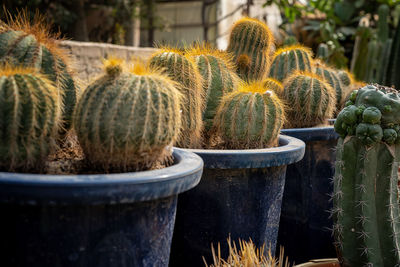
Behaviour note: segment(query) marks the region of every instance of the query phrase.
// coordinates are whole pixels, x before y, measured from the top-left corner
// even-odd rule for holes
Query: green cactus
[[[318,75],[320,76],[324,79],[335,89],[336,93],[336,109],[339,110],[342,106],[348,93],[349,86],[345,86],[345,84],[343,84],[342,79],[347,80],[344,82],[348,83],[348,79],[351,77],[345,77],[345,73],[342,73],[342,76],[339,76],[336,70],[327,66],[317,59],[314,63],[314,72]]]
[[[323,43],[322,43],[318,45],[317,51],[316,58],[320,59],[326,62],[328,62],[327,61],[329,57],[329,48],[327,44]]]
[[[36,16],[33,24],[29,23],[28,15],[24,12],[18,14],[14,20],[10,19],[8,25],[0,21],[0,62],[37,69],[41,73],[45,75],[55,84],[63,98],[64,108],[62,116],[62,124],[61,133],[65,133],[70,128],[71,124],[73,111],[75,107],[79,92],[77,83],[73,78],[73,73],[69,67],[71,61],[67,55],[67,52],[62,49],[58,46],[59,36],[49,34],[50,26],[45,24],[44,17]]]
[[[262,81],[254,81],[250,83],[241,84],[238,89],[223,98],[214,120],[215,135],[223,140],[224,148],[239,149],[264,148],[278,145],[278,135],[283,125],[284,119],[284,108],[282,103],[273,91],[264,89]]]
[[[295,72],[285,80],[283,85],[284,89],[282,99],[288,107],[287,120],[285,124],[285,128],[294,128],[311,127],[325,123],[327,119],[331,118],[335,109],[336,99],[335,89],[327,82],[318,75],[312,73],[302,72]]]
[[[339,258],[343,266],[397,266],[400,262],[400,217],[398,201],[399,192],[397,171],[399,167],[400,153],[400,99],[395,90],[377,85],[368,85],[352,93],[350,98],[351,104],[340,112],[335,123],[335,129],[340,135],[337,147],[333,199],[334,236]]]
[[[184,96],[181,106],[182,114],[182,133],[180,138],[177,143],[177,146],[185,148],[199,148],[202,144],[202,136],[203,129],[202,112],[204,108],[203,83],[203,79],[192,58],[185,56],[183,51],[171,48],[162,48],[152,56],[149,61],[151,67],[161,69],[173,80],[179,83],[178,89]]]
[[[0,69],[0,169],[3,171],[40,171],[46,158],[55,147],[55,142],[61,122],[62,103],[58,93],[52,82],[40,74],[35,73],[36,70],[18,67],[2,66]]]
[[[181,122],[180,111],[180,101],[181,95],[176,88],[176,84],[167,77],[154,70],[149,69],[139,64],[135,64],[134,68],[129,72],[125,70],[120,60],[112,59],[106,61],[106,74],[95,81],[87,87],[78,103],[74,117],[74,126],[80,144],[88,161],[93,165],[106,171],[123,171],[140,170],[148,168],[158,161],[167,161],[170,157],[171,151],[165,147],[173,144],[179,134]]]
[[[275,53],[270,70],[269,76],[282,82],[293,72],[298,71],[311,71],[312,63],[312,53],[310,49],[300,45],[295,45],[291,46],[285,47],[278,49]]]
[[[283,94],[283,90],[284,90],[282,83],[277,80],[276,80],[272,78],[267,78],[263,80],[262,81],[263,85],[267,90],[271,90],[276,93],[279,97]]]
[[[234,25],[230,34],[229,43],[227,50],[228,52],[233,54],[234,61],[237,65],[237,72],[240,77],[245,80],[261,80],[267,76],[270,63],[270,53],[274,40],[272,33],[266,24],[256,19],[246,17],[237,21]]]
[[[186,55],[195,62],[203,78],[203,87],[205,98],[205,107],[203,113],[204,128],[206,134],[211,129],[213,120],[222,97],[236,89],[240,80],[240,79],[235,72],[233,64],[229,55],[225,52],[213,49],[207,45],[196,45],[187,50]]]

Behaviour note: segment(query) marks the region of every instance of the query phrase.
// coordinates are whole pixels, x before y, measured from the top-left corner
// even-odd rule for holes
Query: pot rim
[[[338,139],[340,137],[339,136],[335,131],[333,126],[326,126],[322,127],[298,128],[281,129],[281,134],[283,134],[291,136],[299,139],[305,142],[312,141],[334,140]]]
[[[53,204],[106,204],[129,203],[150,200],[172,196],[191,189],[199,183],[201,177],[203,166],[203,162],[201,158],[193,153],[177,148],[173,148],[174,165],[162,169],[136,172],[101,174],[54,175],[4,172],[0,172],[0,202],[16,202],[34,205],[39,203],[52,205]]]
[[[257,168],[276,167],[293,163],[300,161],[303,158],[305,150],[305,143],[297,138],[283,135],[279,135],[279,146],[270,148],[258,149],[250,149],[236,150],[230,149],[224,150],[202,149],[184,149],[193,152],[200,156],[204,162],[204,167],[210,169],[224,169],[247,168]]]

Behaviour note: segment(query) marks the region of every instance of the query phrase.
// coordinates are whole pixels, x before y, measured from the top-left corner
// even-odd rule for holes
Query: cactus
[[[328,62],[327,61],[329,57],[329,48],[327,44],[323,43],[322,43],[318,45],[317,51],[316,58],[323,60],[324,62]]]
[[[300,45],[290,46],[281,48],[276,51],[273,60],[270,71],[269,76],[283,82],[285,78],[289,76],[292,72],[299,71],[311,71],[312,53],[310,49]]]
[[[345,77],[345,73],[340,74],[343,76],[339,76],[336,70],[327,66],[317,59],[314,63],[314,72],[318,75],[322,77],[324,79],[335,89],[336,93],[336,108],[339,110],[342,106],[345,100],[345,98],[348,93],[347,89],[350,87],[344,85],[342,81],[342,79],[343,79],[347,80],[344,82],[348,83],[347,79],[351,77]]]
[[[204,100],[202,87],[203,85],[203,80],[196,65],[191,58],[185,56],[183,51],[171,48],[161,48],[159,51],[152,55],[149,62],[151,67],[163,69],[165,74],[166,74],[173,80],[179,83],[178,89],[184,96],[181,106],[182,114],[182,133],[180,138],[177,143],[177,146],[187,148],[199,148],[202,144],[202,140],[201,136],[203,129],[202,113],[204,106]]]
[[[268,89],[266,90],[271,90],[277,94],[279,96],[281,96],[283,93],[284,88],[283,87],[282,83],[277,80],[276,80],[272,78],[267,78],[263,80],[262,80],[264,88]]]
[[[191,58],[196,64],[203,78],[203,87],[205,98],[205,105],[203,113],[204,128],[206,133],[211,129],[213,120],[221,98],[236,89],[236,88],[241,79],[235,74],[234,66],[229,55],[221,51],[213,49],[207,45],[195,45],[186,52],[187,57]]]
[[[124,65],[119,60],[111,59],[105,62],[106,74],[95,81],[87,87],[78,103],[74,117],[74,126],[78,139],[89,162],[93,165],[106,171],[121,171],[140,170],[148,168],[158,161],[167,161],[170,157],[171,151],[165,148],[178,138],[181,123],[180,110],[180,100],[181,96],[174,82],[159,72],[138,64],[130,71],[124,70]]]
[[[283,125],[284,120],[284,106],[274,92],[264,88],[262,81],[251,81],[253,82],[241,84],[238,89],[223,98],[214,120],[215,135],[222,139],[225,148],[241,149],[258,148],[264,148],[278,145],[278,135]]]
[[[62,132],[65,133],[70,127],[74,108],[76,104],[79,89],[77,83],[72,77],[73,73],[69,67],[70,60],[67,55],[67,52],[62,49],[58,46],[58,35],[49,34],[50,26],[45,24],[43,17],[36,15],[34,23],[30,24],[28,16],[25,12],[20,12],[14,20],[9,18],[9,25],[0,21],[0,62],[6,62],[17,66],[21,65],[25,67],[34,68],[49,78],[59,90],[63,98],[64,108],[62,116]]]
[[[271,30],[267,26],[266,24],[256,19],[246,17],[237,21],[234,25],[231,31],[227,51],[233,54],[235,63],[237,64],[237,72],[240,77],[245,80],[261,80],[267,76],[270,63],[270,53],[274,40]]]
[[[288,107],[287,120],[285,127],[290,128],[312,127],[326,122],[326,119],[331,118],[335,109],[336,99],[336,95],[335,91],[329,83],[316,74],[304,72],[295,72],[285,80],[283,85],[284,89],[282,99]]]
[[[395,90],[377,85],[368,85],[358,90],[352,92],[350,99],[351,103],[340,112],[335,123],[335,129],[340,136],[337,147],[333,197],[334,207],[333,211],[335,244],[339,253],[339,258],[343,266],[397,266],[400,262],[400,217],[398,201],[399,193],[397,184],[398,180],[397,174],[400,157],[400,99]]]
[[[46,158],[55,147],[55,141],[61,122],[60,118],[62,109],[62,104],[58,93],[52,82],[40,74],[35,73],[35,70],[21,67],[12,67],[7,65],[0,68],[0,159],[0,169],[3,171],[37,171],[41,169]]]

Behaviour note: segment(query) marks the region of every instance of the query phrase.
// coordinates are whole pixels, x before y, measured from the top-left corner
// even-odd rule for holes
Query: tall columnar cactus
[[[270,70],[269,76],[276,79],[281,82],[292,73],[296,71],[311,71],[312,63],[312,53],[310,49],[300,45],[294,45],[292,46],[284,47],[277,50],[274,55],[272,64]]]
[[[166,147],[174,142],[178,137],[181,123],[180,108],[180,101],[181,95],[176,88],[176,84],[167,77],[154,70],[149,69],[141,65],[137,65],[129,72],[123,69],[123,64],[118,60],[112,59],[106,62],[106,74],[89,85],[78,102],[74,118],[74,126],[80,143],[89,162],[107,171],[120,171],[139,170],[150,167],[154,162],[167,160],[170,156],[170,152]]]
[[[281,96],[283,93],[284,88],[283,87],[282,83],[277,80],[276,80],[272,78],[267,78],[263,80],[262,80],[264,88],[268,89],[266,90],[271,90],[275,92],[278,96]]]
[[[71,124],[73,111],[76,104],[79,89],[76,81],[72,78],[73,73],[69,67],[70,60],[66,52],[58,46],[58,35],[52,35],[49,33],[50,27],[44,23],[44,17],[36,16],[34,24],[30,24],[28,16],[25,12],[21,12],[14,20],[9,19],[9,24],[0,21],[0,62],[37,69],[41,73],[46,75],[53,82],[60,93],[64,107],[62,118],[62,133],[70,128]]]
[[[254,81],[240,85],[238,89],[223,98],[220,106],[215,117],[214,124],[216,136],[222,139],[225,148],[239,149],[256,148],[262,148],[276,146],[278,141],[278,135],[283,125],[285,119],[284,114],[284,108],[282,103],[273,91],[265,89],[261,81]]]
[[[338,142],[336,160],[333,201],[334,235],[337,249],[343,266],[398,266],[400,262],[400,224],[398,180],[397,172],[399,167],[400,153],[400,99],[395,90],[375,85],[369,85],[352,92],[350,99],[351,103],[340,112],[335,123],[335,129],[341,136]]]
[[[242,79],[247,80],[259,80],[264,78],[267,76],[270,64],[270,52],[274,42],[274,39],[272,33],[265,23],[253,18],[246,17],[237,21],[234,25],[230,34],[227,51],[233,54],[235,63],[237,64],[237,72]]]
[[[325,122],[332,116],[335,109],[336,99],[336,94],[332,86],[318,75],[312,73],[302,72],[295,72],[284,81],[284,90],[282,98],[288,107],[286,127],[291,128],[312,127]]]
[[[349,87],[344,85],[345,84],[341,81],[343,80],[347,85],[347,78],[346,78],[344,73],[340,74],[343,76],[339,76],[336,70],[327,66],[317,59],[314,63],[314,69],[313,71],[324,79],[335,89],[336,93],[336,105],[337,109],[341,108],[345,100],[345,98],[348,93],[348,91]]]
[[[205,106],[203,112],[203,119],[205,128],[205,132],[207,132],[211,129],[213,120],[222,97],[236,89],[240,80],[240,79],[235,72],[234,66],[228,53],[213,49],[207,45],[197,45],[192,47],[188,50],[186,55],[195,62],[203,78],[203,87],[205,99]]]
[[[201,136],[203,129],[202,113],[204,105],[203,87],[203,79],[192,58],[185,56],[183,51],[171,48],[161,48],[159,51],[152,55],[149,62],[153,68],[159,68],[164,70],[164,73],[179,84],[178,88],[184,97],[181,104],[182,116],[182,133],[180,138],[177,143],[177,146],[187,148],[198,148],[202,145],[202,140]]]
[[[45,159],[54,147],[61,121],[60,119],[62,108],[59,94],[51,81],[33,70],[19,67],[2,66],[0,69],[0,169],[4,171],[38,171],[43,167],[43,163]]]

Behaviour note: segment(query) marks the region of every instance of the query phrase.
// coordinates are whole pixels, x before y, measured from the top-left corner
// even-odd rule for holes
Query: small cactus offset
[[[18,67],[2,66],[0,69],[0,170],[5,171],[40,171],[46,158],[52,151],[55,147],[55,142],[61,122],[61,116],[62,108],[59,94],[51,81],[40,74],[35,73],[35,70]]]
[[[67,52],[62,49],[58,46],[58,35],[52,35],[49,33],[50,27],[44,23],[44,18],[36,14],[34,23],[30,23],[28,14],[21,11],[13,21],[10,17],[8,25],[0,20],[0,62],[7,63],[17,66],[22,66],[36,69],[41,73],[47,76],[55,85],[60,92],[64,106],[62,118],[62,127],[61,132],[64,133],[70,128],[71,124],[73,111],[76,104],[79,89],[77,83],[72,76],[72,72],[69,67],[70,60],[67,55]]]
[[[288,107],[286,128],[292,128],[311,127],[325,123],[327,119],[331,118],[335,109],[336,101],[336,95],[335,91],[329,83],[316,74],[304,72],[295,72],[284,81],[284,90],[282,99]]]
[[[269,76],[282,82],[292,73],[296,71],[311,71],[312,63],[312,53],[310,49],[306,47],[299,45],[294,45],[292,46],[284,47],[277,50],[275,53],[272,64],[270,69]]]
[[[161,48],[159,51],[152,55],[149,62],[151,67],[161,69],[173,80],[179,84],[178,89],[183,94],[183,99],[181,104],[182,116],[182,131],[180,139],[177,142],[177,146],[185,148],[199,148],[202,144],[202,135],[203,129],[202,112],[204,107],[203,84],[203,80],[196,65],[192,59],[184,55],[184,52],[177,49],[169,48]]]
[[[256,19],[246,17],[237,21],[234,25],[230,34],[229,43],[227,50],[228,52],[233,54],[235,62],[237,66],[237,72],[242,79],[247,81],[252,80],[259,80],[267,77],[270,64],[270,52],[274,42],[273,34],[266,24]]]
[[[317,59],[314,63],[314,73],[315,73],[320,76],[324,79],[335,89],[336,93],[336,107],[338,110],[343,106],[345,99],[345,98],[348,93],[349,86],[345,86],[342,81],[342,78],[344,82],[348,83],[347,78],[345,75],[347,73],[341,73],[342,76],[339,76],[336,70],[327,66]]]
[[[195,45],[189,49],[186,53],[188,57],[193,59],[197,66],[203,78],[203,87],[205,98],[205,105],[203,113],[203,117],[205,132],[207,132],[211,129],[213,120],[222,97],[236,89],[240,80],[240,79],[235,72],[234,66],[228,53],[213,49],[207,45]]]
[[[138,63],[129,71],[124,70],[123,62],[116,59],[111,59],[105,62],[106,74],[98,79],[88,86],[78,103],[74,117],[74,128],[87,159],[90,163],[106,171],[120,171],[141,170],[151,167],[154,162],[163,161],[170,159],[171,151],[165,148],[172,144],[178,137],[181,123],[180,110],[180,103],[181,95],[176,88],[176,84],[167,77]]]
[[[323,43],[320,43],[317,49],[316,59],[317,58],[324,61],[325,63],[329,58],[329,48],[327,44]]]
[[[277,80],[276,80],[272,78],[267,78],[261,81],[263,82],[265,88],[267,88],[267,90],[271,90],[275,92],[278,96],[281,96],[283,93],[284,88],[283,87],[282,83]]]
[[[255,81],[240,85],[238,89],[223,98],[214,120],[214,124],[216,136],[221,138],[225,148],[237,149],[264,148],[275,146],[278,144],[278,135],[282,127],[285,120],[283,105],[279,99],[273,91],[265,89],[261,81]]]
[[[339,114],[335,123],[335,130],[340,136],[337,147],[336,161],[334,181],[333,207],[334,231],[335,243],[342,266],[398,266],[400,262],[400,213],[398,201],[399,196],[397,171],[399,167],[400,155],[400,98],[394,89],[376,85],[368,85],[360,89],[353,91],[350,97],[349,103]]]

